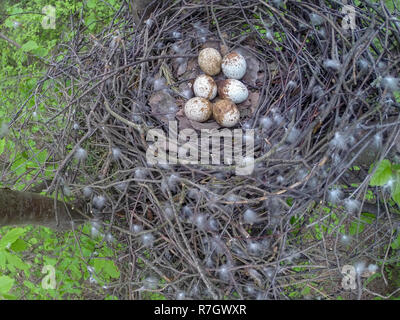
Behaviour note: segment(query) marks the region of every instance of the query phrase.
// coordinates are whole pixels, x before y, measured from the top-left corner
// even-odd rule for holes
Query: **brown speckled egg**
[[[248,90],[244,84],[240,81],[235,79],[229,79],[221,81],[218,84],[218,93],[221,99],[229,99],[233,101],[234,103],[238,104],[243,102],[247,99],[249,94]]]
[[[219,74],[221,70],[221,65],[222,59],[221,55],[216,49],[210,48],[206,48],[201,50],[199,54],[198,61],[200,67],[202,71],[208,75],[213,76]]]
[[[234,103],[231,100],[227,99],[223,99],[216,101],[213,105],[213,116],[217,123],[224,127],[232,127],[236,125],[239,121],[240,119],[240,113],[238,109]]]
[[[199,97],[195,97],[187,101],[184,107],[184,112],[187,118],[194,121],[201,122],[207,121],[210,117],[212,113],[212,103],[208,100],[204,98]]]
[[[247,64],[245,58],[240,54],[236,52],[232,52],[226,55],[225,55],[222,61],[221,67],[224,74],[227,78],[234,79],[240,79],[244,76],[246,72]]]
[[[195,96],[205,98],[211,100],[215,98],[217,94],[217,86],[213,79],[209,76],[204,74],[197,77],[193,85],[193,89]]]

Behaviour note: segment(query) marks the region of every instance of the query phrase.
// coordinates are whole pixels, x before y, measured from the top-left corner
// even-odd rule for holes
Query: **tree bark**
[[[152,0],[131,0],[131,7],[134,17],[135,23],[138,25],[141,19],[143,14],[145,14],[146,15],[142,18],[145,19],[151,14],[151,8],[149,7],[145,13],[146,8],[150,5],[150,3],[154,2],[153,7],[156,3],[156,1]]]
[[[14,191],[6,188],[0,188],[0,226],[11,225],[22,225],[27,224],[40,225],[60,231],[71,230],[73,225],[82,223],[87,219],[80,213],[84,207],[84,203],[79,203],[75,206],[71,204],[66,204],[60,201],[56,201],[56,210],[54,199],[37,194],[29,192]]]

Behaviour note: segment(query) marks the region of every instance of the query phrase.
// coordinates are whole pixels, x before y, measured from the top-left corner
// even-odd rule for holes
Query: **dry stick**
[[[171,207],[172,207],[174,213],[175,219],[177,224],[182,238],[191,258],[191,259],[199,273],[203,281],[207,287],[214,299],[218,299],[218,295],[215,292],[211,284],[206,276],[204,271],[197,260],[197,258],[193,253],[190,246],[179,218],[175,205],[172,203]],[[154,199],[158,202],[157,198],[151,188],[147,185],[142,185],[146,188],[147,188],[152,195]],[[169,189],[168,188],[169,199],[173,198],[171,193]],[[172,224],[172,223],[168,218],[168,223]],[[185,251],[183,248],[179,248],[184,252]],[[178,247],[180,246],[178,241],[177,243]],[[161,207],[162,206],[158,203],[159,207]]]

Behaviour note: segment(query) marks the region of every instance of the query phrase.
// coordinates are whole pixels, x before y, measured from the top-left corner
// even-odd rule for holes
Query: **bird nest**
[[[125,246],[118,263],[122,272],[119,282],[113,285],[120,297],[145,298],[148,292],[159,292],[168,298],[229,299],[286,299],[294,289],[302,297],[334,298],[338,295],[361,298],[375,293],[372,289],[360,286],[353,292],[341,286],[343,265],[377,264],[379,268],[356,269],[362,277],[368,272],[383,272],[391,257],[385,249],[392,241],[398,218],[397,207],[386,188],[369,187],[371,165],[386,157],[395,163],[399,130],[398,80],[400,49],[400,24],[385,6],[366,1],[358,7],[335,1],[192,1],[159,1],[153,7],[153,11],[136,24],[129,8],[123,5],[111,23],[100,33],[88,38],[77,31],[75,36],[51,62],[47,74],[36,90],[34,109],[39,117],[28,120],[40,126],[42,137],[54,137],[41,143],[48,152],[47,166],[53,166],[54,177],[47,190],[86,200],[94,234],[103,232]],[[221,129],[214,120],[198,123],[187,119],[181,109],[192,94],[191,85],[200,71],[197,61],[198,52],[205,47],[215,48],[223,54],[233,51],[240,52],[247,60],[247,72],[242,81],[249,90],[249,99],[238,105],[241,115],[240,123],[229,131],[237,130],[244,147],[249,140],[254,142],[252,157],[243,156],[229,163],[212,161],[211,155],[222,150],[225,144],[206,150],[206,161],[186,162],[184,154],[175,161],[149,162],[149,153],[157,144],[154,138],[158,134],[217,132]],[[184,139],[177,142],[178,149],[188,141]],[[245,173],[237,170],[249,167],[255,169]],[[172,143],[166,153],[173,152]]]

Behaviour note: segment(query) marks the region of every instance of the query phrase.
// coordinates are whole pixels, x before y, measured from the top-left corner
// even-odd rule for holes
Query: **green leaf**
[[[399,249],[400,247],[400,233],[395,240],[391,243],[391,247],[394,249]]]
[[[87,3],[87,7],[91,9],[97,8],[96,7],[97,5],[96,0],[89,0]]]
[[[392,176],[392,165],[390,161],[386,159],[383,159],[379,164],[373,176],[370,181],[370,185],[373,186],[382,186],[387,183]]]
[[[5,268],[6,264],[6,256],[7,252],[1,251],[0,252],[0,268]]]
[[[8,253],[7,255],[7,259],[9,264],[7,266],[8,268],[13,267],[23,270],[29,269],[30,266],[21,260],[17,255]]]
[[[12,245],[20,236],[24,235],[26,231],[22,228],[15,228],[11,230],[0,240],[0,250]]]
[[[113,261],[109,260],[101,259],[94,259],[94,263],[93,265],[96,270],[96,271],[99,275],[102,271],[107,275],[110,277],[115,278],[119,278],[120,274],[120,273],[118,269],[115,265]]]
[[[392,195],[393,200],[399,205],[400,205],[400,182],[397,178],[396,181],[394,189]]]
[[[352,222],[350,225],[349,230],[349,234],[353,236],[354,235],[361,233],[365,228],[365,224],[362,222]]]
[[[7,276],[0,276],[0,294],[3,295],[8,293],[11,289],[13,285],[15,280]]]
[[[29,52],[38,48],[39,48],[38,44],[35,41],[31,40],[27,42],[23,45],[22,45],[21,49],[25,52]]]
[[[28,246],[27,242],[21,239],[17,239],[11,246],[11,249],[16,252],[24,251]]]
[[[0,139],[0,155],[4,152],[5,146],[5,139],[3,138],[4,139]]]

